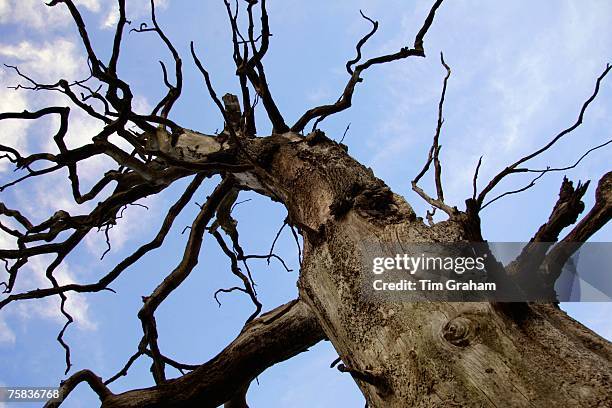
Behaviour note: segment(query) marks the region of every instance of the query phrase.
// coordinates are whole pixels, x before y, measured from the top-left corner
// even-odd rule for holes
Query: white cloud
[[[86,77],[87,71],[85,60],[73,42],[63,38],[59,38],[38,44],[27,41],[14,45],[0,44],[0,55],[8,58],[19,67],[21,71],[41,82],[55,83],[60,77],[69,80]],[[91,117],[58,93],[7,90],[5,86],[14,85],[23,81],[13,73],[1,72],[0,77],[0,110],[11,111],[32,110],[41,106],[55,105],[71,107],[69,126],[65,141],[68,148],[74,148],[91,142],[92,137],[102,130],[103,123]],[[95,203],[90,202],[80,206],[74,202],[65,171],[61,171],[34,181],[29,190],[18,189],[16,193],[19,205],[34,219],[44,220],[60,208],[74,215],[89,212]],[[0,121],[1,130],[5,132],[7,144],[23,150],[29,144],[44,151],[57,152],[58,148],[51,136],[56,132],[59,126],[59,116],[53,115],[48,120],[32,121]],[[86,191],[108,170],[118,165],[107,156],[99,155],[79,163],[78,170],[82,192]],[[134,236],[133,227],[128,219],[123,219],[110,232],[114,251],[120,250],[128,238]],[[85,240],[88,249],[98,257],[105,248],[104,234],[92,232]],[[149,113],[152,107],[145,97],[137,95],[133,98],[135,112]],[[142,220],[144,208],[130,209],[126,212],[126,218],[131,218],[134,213]],[[113,142],[123,149],[132,149],[124,140],[113,137]],[[146,201],[151,206],[155,200],[151,198]],[[3,162],[1,169],[9,167]],[[49,193],[53,185],[53,194]]]
[[[75,43],[65,38],[57,38],[52,41],[36,44],[30,41],[23,41],[18,44],[0,44],[0,56],[10,60],[11,64],[16,64],[24,74],[31,77],[39,82],[53,83],[62,78],[69,80],[78,79],[87,75],[87,70],[86,59],[80,53],[80,48],[78,51]],[[24,79],[21,83],[27,83]]]
[[[137,113],[143,114],[147,114],[151,112],[152,111],[152,107],[148,100],[144,97],[140,95],[135,95],[133,99],[133,110]]]
[[[150,12],[150,0],[132,0],[126,4],[126,11],[127,19],[136,23],[134,20],[149,16]],[[100,27],[103,29],[113,29],[117,24],[119,16],[119,10],[118,6],[115,2],[111,7],[109,7],[101,20]],[[156,0],[155,5],[156,11],[162,9],[167,8],[170,0]]]
[[[0,346],[12,345],[15,344],[16,338],[15,334],[10,328],[5,321],[3,316],[0,314]]]
[[[44,176],[35,181],[31,188],[17,190],[16,195],[18,199],[19,207],[23,209],[32,219],[43,220],[47,218],[56,211],[62,209],[73,215],[85,212],[93,206],[90,203],[82,205],[77,204],[72,197],[66,172],[62,172]]]
[[[26,134],[31,122],[22,120],[4,120],[0,122],[0,133],[2,136],[2,144],[13,147],[21,152],[27,152],[27,143]],[[0,112],[19,112],[27,108],[27,100],[24,94],[6,88],[6,82],[5,78],[7,74],[3,71],[0,71]],[[10,167],[8,160],[4,159],[0,161],[0,173]]]
[[[145,205],[148,209],[138,206],[128,206],[123,213],[123,217],[117,220],[117,224],[112,227],[109,231],[109,237],[111,244],[111,253],[115,253],[120,252],[128,241],[140,238],[142,233],[150,227],[151,223],[155,222],[156,218],[160,213],[158,206],[161,204],[161,200],[155,196],[150,196],[137,202],[138,204]],[[85,243],[89,252],[94,256],[99,258],[107,247],[105,234],[103,229],[99,231],[94,229],[85,237]]]
[[[9,4],[8,0],[0,0],[0,19],[4,18],[4,16],[8,16],[9,8]]]
[[[55,9],[45,6],[43,2],[36,0],[0,0],[0,23],[5,24],[13,23],[36,29],[47,29],[51,27],[64,26],[69,22],[69,13],[65,10],[54,10],[62,7],[55,7]]]
[[[58,296],[30,301],[17,302],[14,309],[21,318],[26,320],[30,319],[39,318],[55,321],[59,323],[65,322],[65,318],[59,311],[60,300]],[[39,256],[30,259],[28,263],[20,270],[19,276],[14,290],[18,292],[39,287],[49,287],[50,283],[45,275],[46,268],[51,259],[49,256]],[[89,315],[89,304],[85,295],[76,293],[68,293],[68,299],[66,303],[66,309],[69,314],[73,316],[76,326],[83,330],[96,330],[97,326]],[[59,285],[65,285],[71,283],[75,283],[74,274],[65,262],[55,270],[54,275],[57,280]]]
[[[469,0],[444,5],[427,37],[428,58],[424,60],[411,60],[388,65],[385,92],[392,94],[393,105],[377,127],[383,130],[377,140],[387,140],[374,146],[373,153],[378,171],[385,171],[407,156],[425,159],[435,125],[435,116],[443,75],[437,56],[441,46],[453,71],[449,84],[445,109],[445,122],[441,139],[444,171],[448,178],[446,193],[449,202],[462,203],[471,187],[471,180],[478,157],[484,154],[480,180],[486,180],[514,159],[541,146],[560,129],[573,121],[580,105],[592,90],[593,83],[603,68],[612,48],[612,40],[603,34],[611,22],[612,4],[604,1],[596,2],[590,7],[580,7],[570,1],[561,2],[546,16],[547,24],[541,25],[541,16],[525,16],[529,13],[521,6],[505,3],[503,8]],[[404,39],[413,37],[417,18],[411,10],[404,18],[403,29],[384,49],[395,49]],[[507,31],[508,23],[521,21],[522,29]],[[481,19],[481,12],[491,16],[486,19]]]
[[[14,45],[0,44],[0,56],[8,58],[12,64],[17,65],[22,72],[40,82],[54,83],[60,78],[71,80],[87,76],[87,67],[84,56],[80,55],[75,43],[63,38],[57,39],[38,44],[27,41]],[[74,148],[91,142],[92,137],[102,130],[103,123],[84,112],[59,93],[7,89],[7,87],[27,82],[11,71],[0,71],[0,110],[5,111],[33,110],[45,106],[70,106],[71,110],[68,131],[64,139],[68,148]],[[34,140],[38,141],[38,147],[50,152],[57,152],[58,148],[51,136],[56,132],[59,126],[59,116],[53,115],[37,121],[13,120],[0,122],[0,129],[3,133],[5,143],[24,152],[28,142],[28,131],[37,133],[35,138],[29,134],[30,145]],[[105,171],[116,164],[111,160],[101,156],[96,156],[79,164],[79,174],[85,182],[97,181]],[[134,102],[135,107],[144,111],[151,108],[145,98],[136,96]],[[0,162],[0,170],[8,169],[7,160]]]
[[[93,137],[103,130],[104,123],[90,116],[79,108],[70,103],[71,108],[68,130],[64,138],[67,148],[72,149],[91,143]],[[83,191],[89,183],[97,182],[107,170],[116,166],[115,162],[111,159],[104,155],[98,155],[78,163],[77,170],[81,183],[81,189]],[[51,135],[55,134],[60,125],[60,119],[56,114],[46,130],[46,134]],[[42,148],[47,151],[52,152],[60,152],[52,137],[48,137]],[[65,101],[57,100],[58,104],[65,104]]]
[[[93,12],[97,12],[100,11],[100,1],[98,0],[76,0],[75,3],[78,6],[82,5],[88,9]]]
[[[7,63],[18,66],[22,73],[41,83],[55,83],[61,78],[72,80],[85,77],[87,70],[84,58],[79,55],[76,45],[72,41],[62,38],[38,44],[28,41],[23,41],[18,44],[0,44],[0,56]],[[24,85],[31,85],[26,80],[21,78],[11,69],[6,68],[0,72],[0,110],[17,112],[25,110],[32,111],[45,106],[62,106],[71,105],[63,95],[53,92],[8,89],[9,86]],[[27,154],[26,146],[31,150],[35,150],[36,144],[48,147],[49,143],[54,144],[51,136],[57,131],[59,120],[56,114],[39,120],[5,120],[0,122],[4,143],[15,148],[21,152]],[[82,123],[88,117],[73,109],[72,115],[80,118],[70,125],[69,134],[74,134],[73,129],[78,128],[81,122],[81,128],[94,129],[93,119]],[[29,134],[33,132],[41,133],[42,137],[35,139]],[[3,160],[0,169],[7,169],[7,162]],[[72,140],[68,137],[66,141],[70,147]],[[42,130],[48,129],[46,136]],[[54,147],[51,151],[58,150]],[[81,134],[86,132],[76,132]]]
[[[24,41],[15,45],[0,43],[0,56],[9,59],[10,63],[18,65],[21,71],[41,82],[54,83],[60,78],[71,80],[85,77],[87,73],[87,66],[75,43],[64,38],[56,39],[37,44],[30,41]],[[68,130],[65,141],[68,148],[74,148],[91,142],[91,138],[102,129],[102,122],[91,117],[75,106],[59,93],[6,90],[7,86],[24,82],[14,72],[0,71],[0,111],[11,111],[32,110],[45,106],[70,106],[71,110]],[[27,189],[22,188],[13,190],[20,208],[34,220],[43,221],[60,208],[74,215],[87,213],[93,208],[96,200],[80,205],[75,203],[68,183],[66,171],[61,171],[32,181]],[[0,122],[4,143],[25,152],[29,144],[31,150],[57,152],[58,148],[52,138],[59,126],[59,117],[54,115],[46,119],[35,121],[14,120]],[[117,166],[113,160],[103,155],[99,155],[78,164],[78,170],[82,192],[88,191],[92,184],[98,181],[106,171]],[[122,220],[110,232],[114,251],[118,251],[129,238],[134,236],[133,226],[129,220],[133,215],[143,219],[143,208],[131,208],[126,211],[126,219]],[[104,234],[91,232],[84,241],[92,254],[99,256],[105,247]],[[134,99],[134,109],[138,112],[150,112],[151,106],[146,98],[137,95]],[[76,304],[77,310],[86,310],[85,306],[77,295],[71,302]],[[112,141],[122,148],[129,149],[126,142],[115,137]],[[0,170],[10,168],[4,160],[0,165]],[[0,236],[1,241],[9,246],[8,237]],[[43,305],[38,314],[43,313],[48,307]],[[65,277],[69,280],[71,275],[65,270]],[[148,205],[153,205],[154,199],[148,199]],[[34,310],[37,306],[31,306],[29,310]]]
[[[0,0],[0,23],[5,24],[17,24],[38,30],[47,31],[51,28],[64,27],[68,25],[72,21],[66,7],[62,4],[52,7],[46,6],[44,1],[36,0]],[[100,0],[75,0],[76,5],[82,9],[86,9],[92,12],[98,12],[100,9]]]
[[[17,249],[17,243],[16,238],[2,230],[0,233],[0,248],[5,249]],[[12,226],[9,218],[2,220],[3,224],[10,228],[17,229]]]
[[[36,44],[29,41],[23,41],[17,44],[6,44],[0,43],[0,57],[6,63],[18,66],[21,72],[39,82],[46,83],[55,83],[58,79],[63,78],[70,80],[86,76],[86,69],[85,59],[79,56],[75,43],[63,38],[58,38],[52,41]],[[0,69],[0,111],[7,112],[19,112],[25,110],[34,110],[43,106],[49,106],[53,105],[66,106],[68,101],[59,93],[46,92],[37,92],[21,89],[17,90],[8,88],[19,84],[30,85],[26,80],[21,78],[11,68]],[[34,120],[6,120],[0,121],[0,130],[4,144],[15,148],[23,154],[28,154],[28,150],[34,150],[31,141],[38,140],[53,142],[51,137],[57,130],[58,117],[53,117],[55,122],[46,119]],[[33,139],[29,134],[34,131],[39,132],[41,128],[40,123],[51,124],[49,128],[49,136],[45,139]],[[7,160],[1,160],[0,165],[0,172],[10,167]],[[92,128],[92,120],[87,123],[88,128]],[[78,126],[78,120],[70,128]]]
[[[60,311],[60,299],[56,296],[47,298],[30,301],[20,301],[0,313],[0,346],[5,347],[16,343],[18,335],[14,332],[5,320],[6,316],[15,316],[22,322],[39,319],[49,320],[62,325],[66,320]],[[19,292],[40,287],[48,287],[50,283],[45,276],[45,270],[51,256],[33,257],[21,270],[15,286],[14,291]],[[84,294],[69,293],[65,308],[74,319],[75,326],[81,330],[97,330],[97,325],[89,315],[89,304]],[[59,284],[63,285],[75,282],[73,274],[65,263],[53,272]]]
[[[117,4],[113,4],[113,5],[108,11],[102,21],[101,26],[102,28],[107,29],[113,28],[117,23],[119,18],[119,9]]]

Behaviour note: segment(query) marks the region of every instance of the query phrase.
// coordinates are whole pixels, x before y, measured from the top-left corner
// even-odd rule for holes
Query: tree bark
[[[396,195],[368,169],[352,159],[343,148],[320,133],[313,133],[303,140],[287,134],[288,143],[276,143],[267,171],[255,174],[260,187],[271,192],[286,205],[292,222],[300,227],[304,238],[304,258],[299,283],[300,296],[315,312],[322,327],[341,357],[346,371],[352,375],[371,407],[488,406],[521,407],[579,406],[584,407],[612,406],[610,378],[612,350],[611,344],[589,330],[553,305],[529,304],[368,302],[363,299],[359,280],[364,244],[374,242],[380,244],[381,256],[394,256],[389,245],[413,242],[453,242],[473,239],[472,226],[460,215],[430,227],[425,225],[402,198]]]
[[[37,119],[47,115],[60,115],[61,125],[54,139],[60,154],[36,153],[24,157],[13,147],[0,146],[5,158],[31,173],[3,186],[0,191],[31,177],[67,168],[75,202],[91,201],[113,181],[116,189],[87,216],[72,216],[63,210],[35,226],[18,212],[0,205],[0,212],[25,227],[25,233],[3,229],[17,239],[18,249],[0,250],[1,257],[14,260],[5,289],[10,293],[18,271],[34,255],[57,253],[45,273],[54,287],[9,296],[0,303],[0,309],[15,300],[59,295],[67,322],[58,337],[70,370],[70,349],[61,338],[73,319],[64,309],[67,291],[90,292],[102,290],[128,266],[162,242],[178,211],[191,198],[189,191],[173,208],[156,238],[135,252],[97,284],[60,286],[52,273],[91,229],[113,226],[122,207],[160,191],[182,177],[222,175],[221,192],[213,195],[194,223],[182,262],[146,301],[141,314],[146,342],[155,362],[155,387],[115,394],[90,370],[79,371],[61,385],[65,396],[81,382],[87,382],[105,407],[188,407],[247,406],[245,394],[250,382],[262,371],[328,337],[344,362],[338,368],[353,377],[371,407],[492,406],[515,407],[612,407],[612,345],[560,311],[555,305],[428,302],[371,302],[363,297],[361,277],[366,246],[376,245],[380,256],[394,256],[396,247],[412,243],[482,241],[478,211],[501,197],[530,188],[505,193],[485,203],[485,198],[507,175],[531,171],[542,174],[563,169],[530,170],[522,164],[546,151],[581,124],[587,107],[597,96],[601,82],[612,68],[609,64],[597,80],[593,94],[583,104],[576,122],[556,135],[547,145],[504,168],[477,194],[475,171],[473,197],[467,200],[465,212],[443,203],[438,140],[443,121],[442,109],[450,67],[440,58],[447,72],[439,105],[437,129],[426,166],[413,182],[413,189],[430,204],[449,215],[449,220],[426,226],[403,198],[395,194],[367,168],[350,157],[345,146],[316,131],[305,137],[299,135],[312,120],[315,128],[320,121],[351,106],[355,88],[368,68],[394,61],[425,56],[424,39],[443,0],[435,0],[412,43],[395,52],[361,60],[361,48],[376,31],[379,24],[362,14],[374,27],[356,44],[357,57],[346,64],[350,78],[337,102],[307,110],[292,127],[287,125],[268,87],[262,61],[268,49],[270,33],[265,1],[248,1],[248,42],[241,36],[230,2],[225,1],[232,29],[235,61],[247,115],[240,116],[236,97],[217,98],[209,75],[191,44],[191,54],[224,121],[224,131],[215,137],[186,130],[167,117],[181,93],[183,77],[180,55],[156,22],[153,0],[151,4],[153,28],[144,24],[135,32],[156,31],[174,58],[176,86],[171,85],[163,62],[162,68],[168,92],[149,116],[132,111],[133,95],[129,84],[116,75],[126,18],[125,1],[118,1],[119,16],[109,62],[105,65],[97,56],[77,6],[70,0],[51,0],[49,6],[64,4],[74,20],[87,53],[91,76],[107,88],[104,96],[78,82],[59,81],[55,84],[39,84],[11,66],[29,85],[24,88],[61,92],[83,111],[107,125],[87,145],[69,151],[65,144],[70,108],[50,107],[35,112],[3,113],[0,119]],[[298,285],[300,298],[249,322],[237,338],[215,358],[178,379],[166,381],[161,352],[157,349],[154,310],[191,270],[198,257],[202,237],[215,213],[228,190],[251,189],[282,203],[288,210],[287,223],[298,228],[304,239],[303,257]],[[612,177],[609,173],[598,191],[598,204],[560,244],[583,241],[612,218]],[[581,213],[581,191],[578,187],[567,202],[563,199],[535,238],[554,238]],[[76,163],[103,154],[116,161],[120,169],[108,173],[87,193],[81,195]],[[274,130],[272,137],[255,137],[254,116],[247,79],[258,94]],[[433,162],[438,198],[430,198],[416,184]],[[261,35],[255,39],[252,7],[260,3]],[[115,133],[134,147],[132,155],[108,140]],[[105,106],[101,114],[85,101],[93,97]],[[51,161],[53,166],[33,171],[30,166],[41,161]],[[77,85],[89,91],[79,99],[71,87]],[[238,257],[223,244],[224,251],[236,265]],[[570,254],[572,246],[560,245],[552,249]],[[66,241],[55,240],[58,235],[74,230]],[[56,407],[60,402],[49,402],[46,407]],[[140,131],[127,131],[134,123]]]
[[[352,376],[371,407],[528,407],[597,407],[612,406],[610,375],[612,371],[612,347],[610,343],[569,317],[554,305],[517,303],[375,302],[364,299],[360,279],[365,245],[379,245],[381,256],[394,256],[398,245],[413,243],[475,241],[481,239],[478,217],[456,210],[449,220],[427,226],[402,197],[395,194],[367,168],[351,158],[344,146],[316,131],[305,137],[292,133],[276,134],[265,138],[243,139],[239,159],[252,165],[233,175],[242,188],[254,190],[284,204],[288,211],[288,222],[297,227],[304,238],[303,259],[298,283],[300,298],[297,303],[283,306],[270,313],[280,316],[268,324],[265,315],[248,324],[238,338],[214,359],[181,378],[147,389],[131,391],[117,395],[100,394],[103,407],[213,407],[225,403],[246,404],[244,390],[256,375],[272,365],[289,358],[327,336],[342,359],[340,370]],[[211,144],[205,154],[222,154],[225,147]],[[194,160],[202,160],[195,148]]]

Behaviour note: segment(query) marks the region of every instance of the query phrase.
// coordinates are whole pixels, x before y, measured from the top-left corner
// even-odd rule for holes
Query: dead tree
[[[352,376],[371,407],[440,406],[612,406],[610,377],[612,345],[563,313],[553,304],[517,303],[389,303],[382,306],[362,300],[358,280],[360,243],[374,239],[395,242],[482,242],[479,213],[487,204],[530,187],[499,194],[498,183],[517,173],[533,173],[535,177],[568,168],[532,169],[527,164],[581,125],[584,114],[610,69],[607,65],[574,123],[541,148],[509,164],[478,191],[476,169],[473,194],[461,209],[445,201],[441,179],[440,143],[443,105],[451,70],[442,57],[444,78],[436,132],[422,171],[414,179],[411,186],[433,209],[447,214],[443,221],[426,225],[405,200],[348,154],[345,146],[330,139],[316,127],[323,119],[349,108],[354,94],[366,71],[374,71],[377,65],[425,57],[425,38],[443,1],[435,1],[413,39],[396,52],[364,59],[361,48],[377,31],[379,23],[363,15],[372,29],[356,44],[356,57],[346,63],[347,82],[338,101],[309,109],[292,124],[287,122],[269,89],[263,62],[271,37],[265,0],[247,0],[245,9],[224,0],[232,32],[233,56],[242,95],[219,97],[193,42],[190,55],[225,125],[220,135],[208,135],[182,127],[172,119],[172,109],[183,89],[183,60],[156,18],[153,0],[151,22],[134,30],[157,35],[175,61],[171,69],[162,64],[166,93],[149,115],[134,113],[132,88],[116,73],[126,27],[125,0],[118,0],[119,15],[109,61],[102,61],[94,49],[80,12],[72,0],[52,0],[48,6],[68,8],[87,54],[91,77],[83,81],[60,80],[46,85],[13,67],[23,80],[22,88],[63,93],[78,107],[105,126],[88,144],[70,150],[64,142],[72,111],[64,106],[52,106],[33,112],[1,112],[0,120],[33,120],[54,115],[61,120],[53,139],[60,153],[38,152],[26,156],[11,146],[0,145],[4,157],[24,174],[0,188],[13,188],[24,180],[67,169],[75,203],[99,202],[89,214],[76,216],[60,209],[41,224],[34,224],[20,211],[0,203],[0,214],[18,228],[0,225],[17,242],[17,248],[0,250],[8,274],[0,309],[15,302],[58,296],[67,322],[57,338],[66,351],[67,374],[70,367],[70,349],[62,337],[72,318],[63,306],[71,293],[90,293],[108,290],[110,284],[145,255],[162,246],[175,219],[205,179],[218,174],[222,178],[193,221],[181,261],[146,298],[138,315],[144,331],[136,352],[116,376],[104,380],[88,369],[74,373],[60,385],[65,396],[81,382],[87,382],[104,407],[187,407],[246,406],[245,394],[251,381],[270,366],[290,358],[323,339],[329,338],[343,362],[338,368]],[[194,270],[205,233],[212,234],[231,262],[231,270],[244,284],[224,291],[242,291],[253,300],[254,310],[238,337],[210,361],[197,367],[169,359],[159,347],[155,311]],[[286,223],[303,237],[298,299],[263,314],[251,281],[240,266],[249,256],[242,250],[231,211],[240,191],[253,191],[283,204],[288,212]],[[116,222],[122,208],[186,178],[192,180],[166,214],[156,235],[95,282],[60,285],[53,274],[91,229],[106,228]],[[594,207],[561,239],[561,231],[575,223],[584,208],[581,199],[589,185],[563,181],[559,198],[548,221],[532,236],[532,242],[551,242],[552,251],[568,256],[584,241],[609,221],[612,214],[612,176],[610,172],[599,179]],[[109,383],[125,374],[137,358],[149,358],[155,386],[114,394]],[[23,267],[31,258],[45,254],[54,256],[45,271],[50,286],[21,293],[12,291]],[[102,175],[88,192],[79,183],[78,163],[103,154],[116,162],[117,168]],[[558,273],[545,252],[529,268],[507,269],[532,271],[524,279],[552,283]],[[255,106],[260,101],[274,132],[263,136],[256,133]],[[437,193],[431,197],[418,183],[432,166]],[[188,372],[178,379],[166,379],[167,365]],[[248,22],[246,33],[239,28],[238,13],[244,13]],[[109,137],[116,135],[132,147],[125,151]]]

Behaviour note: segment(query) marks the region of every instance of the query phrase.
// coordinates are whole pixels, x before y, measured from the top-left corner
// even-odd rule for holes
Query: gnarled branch
[[[154,387],[129,391],[124,393],[106,395],[102,400],[102,408],[139,408],[166,407],[171,408],[197,406],[203,408],[214,408],[234,398],[235,394],[265,370],[275,364],[297,355],[326,337],[312,311],[304,302],[296,300],[278,307],[247,324],[235,340],[214,358],[186,375]]]
[[[302,132],[308,123],[313,119],[327,117],[347,109],[352,105],[352,99],[356,84],[362,81],[361,74],[371,67],[377,65],[404,59],[413,56],[424,57],[425,55],[423,46],[424,36],[432,25],[436,11],[441,5],[443,0],[437,0],[430,10],[423,24],[415,38],[413,47],[403,47],[398,52],[379,56],[371,58],[356,66],[340,98],[333,104],[323,105],[310,109],[301,116],[291,128],[292,132],[298,133]],[[363,40],[362,46],[372,36]]]

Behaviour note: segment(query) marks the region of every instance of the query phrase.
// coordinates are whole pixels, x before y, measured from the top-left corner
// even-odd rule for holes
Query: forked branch
[[[313,312],[304,302],[296,300],[278,307],[247,324],[235,340],[214,358],[184,376],[168,381],[163,385],[116,394],[98,393],[101,398],[103,408],[131,408],[197,406],[203,408],[215,408],[234,397],[237,391],[243,388],[270,366],[299,354],[325,338],[324,334]],[[82,376],[75,375],[69,380],[71,384],[82,381]],[[97,381],[93,384],[97,387],[102,383]],[[56,407],[60,404],[48,405],[46,407]],[[91,378],[98,378],[91,374]]]
[[[398,52],[383,55],[371,58],[358,65],[352,70],[353,61],[347,62],[347,70],[352,73],[339,99],[334,104],[323,105],[310,109],[301,116],[291,128],[291,132],[301,133],[309,122],[318,118],[324,118],[347,109],[352,105],[352,98],[357,84],[363,80],[361,74],[371,67],[377,65],[392,62],[414,56],[425,57],[424,46],[424,37],[431,26],[436,12],[444,0],[437,0],[430,10],[424,22],[416,36],[412,47],[403,47]],[[371,35],[366,35],[358,44],[357,49],[359,58],[359,50],[376,31],[377,26],[375,23]]]
[[[438,106],[438,110],[437,123],[432,145],[429,151],[427,160],[424,166],[411,183],[413,191],[415,192],[435,209],[440,209],[450,216],[454,215],[458,211],[444,203],[444,196],[441,175],[441,165],[439,155],[441,148],[439,141],[441,130],[444,122],[443,115],[443,107],[445,99],[448,81],[451,74],[451,70],[444,60],[442,52],[440,55],[441,63],[447,72],[443,82],[443,86]],[[435,199],[428,195],[423,189],[418,186],[418,182],[428,171],[432,163],[434,167],[434,179],[437,196]],[[433,217],[433,213],[427,213],[432,215]]]
[[[584,209],[584,203],[581,201],[589,186],[589,181],[583,184],[579,183],[574,189],[573,183],[564,177],[563,181],[561,185],[558,198],[546,223],[542,224],[530,241],[523,249],[518,257],[506,268],[511,275],[515,276],[518,281],[525,286],[532,286],[538,282],[535,276],[546,256],[548,249],[557,241],[559,236],[563,229],[575,223],[578,217]]]
[[[478,208],[484,208],[483,204],[486,197],[504,178],[512,174],[533,171],[527,168],[518,166],[540,155],[548,150],[556,144],[561,139],[579,127],[583,122],[584,116],[589,105],[594,101],[598,94],[603,80],[612,68],[611,64],[607,64],[605,69],[597,79],[593,93],[590,96],[583,104],[576,120],[572,125],[558,133],[545,145],[539,149],[531,153],[524,156],[505,168],[495,176],[490,181],[477,196],[476,203]],[[588,151],[578,162],[587,154],[597,148],[602,147],[608,143],[606,143]],[[550,169],[537,171],[543,173],[550,171]]]
[[[552,285],[556,281],[562,272],[562,268],[570,257],[587,241],[598,231],[612,219],[612,172],[607,172],[599,181],[595,194],[595,204],[591,209],[575,227],[558,243],[553,247],[547,255],[544,261],[544,266],[541,270],[545,281]]]

